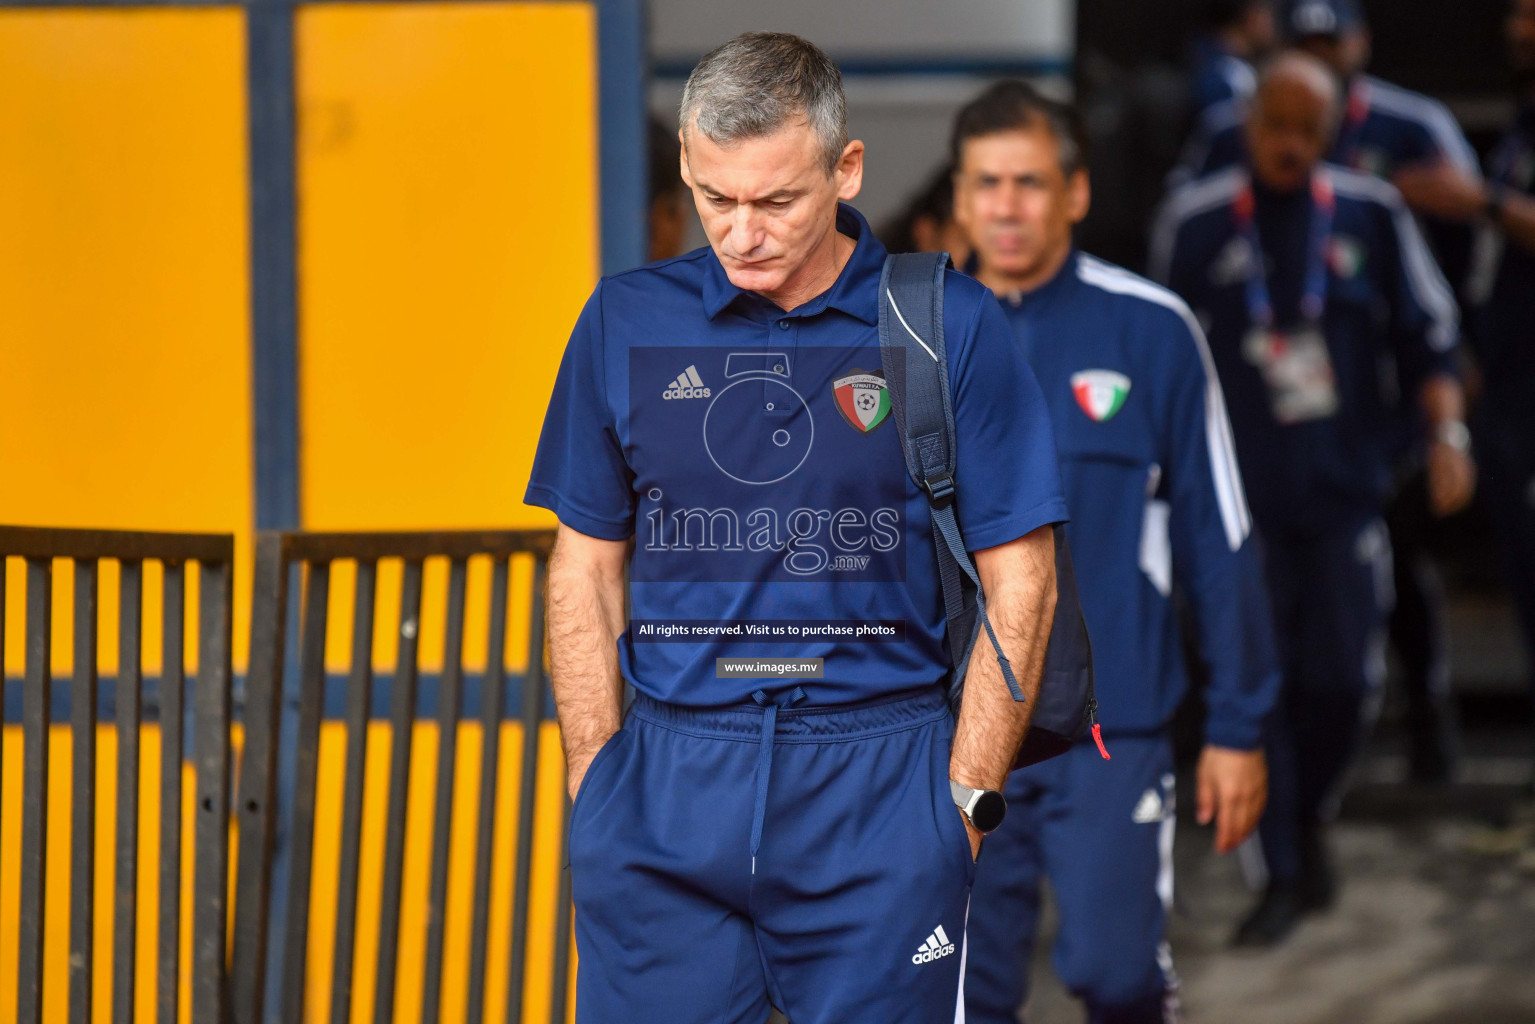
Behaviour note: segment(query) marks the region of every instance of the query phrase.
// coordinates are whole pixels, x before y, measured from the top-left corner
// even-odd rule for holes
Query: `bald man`
[[[1385,623],[1393,598],[1389,539],[1381,517],[1396,462],[1413,445],[1423,451],[1432,508],[1442,515],[1464,506],[1475,484],[1454,357],[1459,334],[1456,306],[1397,190],[1377,178],[1321,162],[1340,121],[1341,100],[1335,76],[1315,57],[1291,50],[1267,65],[1245,126],[1247,155],[1242,163],[1186,186],[1167,200],[1153,235],[1153,275],[1182,296],[1206,326],[1213,359],[1228,401],[1238,457],[1261,541],[1285,689],[1264,739],[1271,773],[1269,805],[1259,829],[1270,882],[1261,901],[1235,934],[1239,945],[1273,945],[1306,913],[1328,907],[1336,889],[1324,848],[1323,825],[1335,813],[1344,771],[1369,725],[1382,680]]]

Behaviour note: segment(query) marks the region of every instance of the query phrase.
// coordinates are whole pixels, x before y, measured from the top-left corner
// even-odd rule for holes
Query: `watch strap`
[[[984,791],[967,787],[951,779],[950,783],[951,795],[957,807],[965,813],[968,818],[975,802]]]

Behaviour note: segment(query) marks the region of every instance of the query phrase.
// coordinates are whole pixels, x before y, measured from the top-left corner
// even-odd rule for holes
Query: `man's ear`
[[[851,200],[857,196],[861,189],[865,148],[864,143],[858,140],[852,140],[845,147],[834,170],[834,177],[837,187],[837,197],[842,200]]]
[[[965,183],[966,179],[960,169],[955,169],[951,174],[952,202],[952,219],[957,224],[968,234],[971,224],[971,211],[968,204],[968,189]]]
[[[1080,223],[1086,216],[1090,208],[1091,198],[1091,188],[1088,172],[1084,169],[1077,169],[1068,181],[1068,217],[1072,224]]]
[[[691,190],[694,186],[690,171],[685,134],[680,128],[678,132],[679,148],[679,160],[680,172],[682,179],[687,186]]]

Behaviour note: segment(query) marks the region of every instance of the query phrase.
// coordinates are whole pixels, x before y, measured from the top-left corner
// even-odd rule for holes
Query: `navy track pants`
[[[949,793],[948,768],[953,726],[943,693],[937,688],[915,696],[841,707],[689,709],[638,697],[622,729],[596,754],[571,811],[570,853],[579,961],[576,1020],[585,1024],[762,1024],[772,1003],[795,1024],[927,1024],[957,1020],[966,955],[965,927],[974,866],[962,818]]]
[[[1167,736],[1120,736],[1106,741],[1113,760],[1103,761],[1092,741],[1080,743],[1060,757],[1012,773],[1007,788],[1008,812],[1001,827],[982,842],[970,920],[971,953],[966,976],[967,1024],[1012,1024],[1027,995],[1028,973],[1038,921],[1042,876],[1049,876],[1061,919],[1054,952],[1054,968],[1066,987],[1086,1003],[1092,1024],[1157,1024],[1176,1015],[1178,985],[1164,937],[1167,910],[1172,898],[1172,846],[1174,823],[1173,753]]]
[[[1270,877],[1282,883],[1300,875],[1302,833],[1335,815],[1346,771],[1374,724],[1384,680],[1386,625],[1393,601],[1390,540],[1380,519],[1341,524],[1318,535],[1301,538],[1271,535],[1265,537],[1265,565],[1284,680],[1282,696],[1266,731],[1265,746],[1269,772],[1269,797],[1259,831]]]

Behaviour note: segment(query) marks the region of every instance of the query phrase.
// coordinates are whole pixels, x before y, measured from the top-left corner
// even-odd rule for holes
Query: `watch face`
[[[971,823],[982,833],[990,833],[1000,826],[1005,816],[1007,808],[1005,800],[1001,793],[994,791],[983,791],[976,802],[970,814]]]

